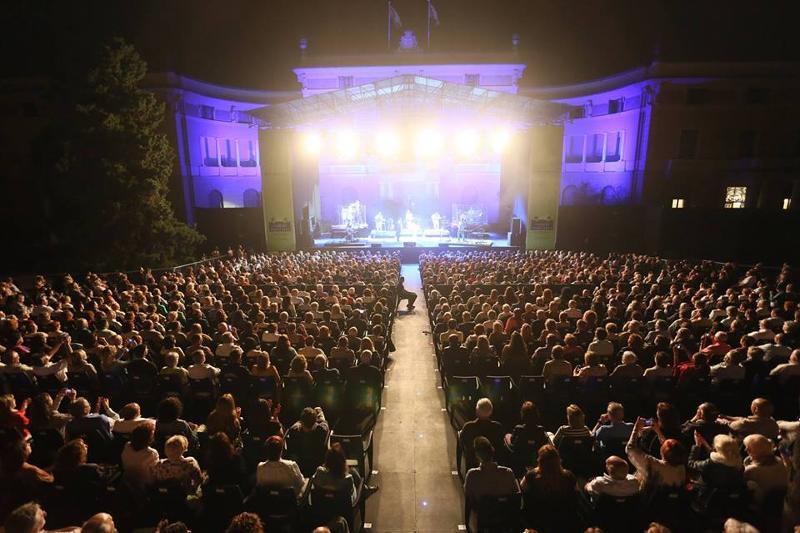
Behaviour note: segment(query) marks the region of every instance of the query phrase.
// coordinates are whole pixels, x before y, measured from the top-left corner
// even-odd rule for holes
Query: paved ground
[[[455,532],[463,522],[463,495],[459,478],[452,473],[455,467],[455,437],[444,409],[444,397],[440,386],[430,335],[423,333],[430,330],[417,264],[405,264],[402,268],[406,288],[419,294],[413,313],[398,315],[394,327],[394,340],[397,350],[393,355],[394,363],[386,375],[386,388],[383,399],[384,410],[381,415],[375,431],[375,471],[370,483],[380,484],[380,490],[368,500],[366,518],[373,532]]]

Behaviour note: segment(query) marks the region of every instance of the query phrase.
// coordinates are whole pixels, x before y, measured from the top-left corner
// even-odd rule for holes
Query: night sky
[[[214,83],[252,88],[293,89],[298,87],[290,70],[298,61],[297,39],[308,37],[310,54],[348,54],[386,52],[386,0],[279,0],[241,1],[170,0],[88,1],[59,2],[35,0],[16,2],[1,12],[5,37],[10,40],[4,76],[45,75],[64,69],[76,69],[103,40],[119,34],[134,43],[154,70],[172,70]],[[523,85],[549,85],[570,83],[608,75],[649,63],[657,52],[663,60],[800,60],[800,40],[797,29],[800,2],[761,0],[738,1],[672,0],[569,1],[543,0],[433,0],[442,24],[433,30],[432,49],[437,52],[509,52],[512,32],[521,37],[520,59],[529,65]],[[415,30],[421,45],[425,41],[426,0],[394,0],[405,29]]]

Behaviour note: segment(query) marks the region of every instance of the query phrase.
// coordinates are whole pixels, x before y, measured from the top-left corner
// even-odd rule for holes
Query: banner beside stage
[[[526,248],[551,250],[555,248],[556,242],[557,220],[560,195],[560,186],[563,134],[563,126],[534,126],[529,132],[530,151]]]
[[[262,172],[262,199],[267,250],[274,251],[290,251],[296,249],[295,219],[294,214],[292,174],[292,132],[285,130],[261,130],[259,138]]]

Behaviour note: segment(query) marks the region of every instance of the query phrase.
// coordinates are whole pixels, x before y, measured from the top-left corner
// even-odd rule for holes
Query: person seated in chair
[[[611,374],[612,377],[635,378],[642,377],[644,371],[637,361],[638,360],[637,356],[633,351],[625,350],[622,355],[621,364],[617,366]]]
[[[558,449],[561,440],[565,438],[586,437],[591,436],[591,432],[585,424],[585,415],[582,409],[578,406],[574,404],[570,404],[566,409],[566,414],[567,424],[560,426],[553,437],[553,443]]]
[[[464,482],[465,508],[465,519],[468,524],[475,522],[477,517],[473,513],[477,510],[482,497],[489,496],[502,496],[520,493],[520,489],[513,471],[509,468],[497,464],[494,460],[494,454],[495,450],[490,442],[486,437],[478,436],[473,441],[473,447],[479,466],[468,470]],[[477,527],[473,527],[471,531],[477,531]]]
[[[617,402],[609,402],[606,413],[600,417],[592,432],[598,442],[603,446],[607,446],[611,443],[616,442],[625,442],[629,438],[633,427],[632,423],[625,422],[624,417],[624,408],[622,404]]]
[[[513,459],[513,465],[516,473],[523,473],[527,467],[535,466],[536,453],[544,444],[552,444],[545,430],[540,424],[538,413],[533,402],[527,401],[522,404],[520,414],[521,424],[515,426],[512,433],[505,434],[504,442]]]
[[[397,289],[397,305],[399,306],[403,300],[407,300],[407,309],[410,311],[415,308],[414,303],[417,298],[417,294],[413,292],[406,290],[404,286],[405,279],[402,275],[399,279]]]
[[[300,419],[292,425],[286,433],[287,455],[295,460],[306,475],[313,475],[317,466],[323,463],[329,432],[329,427],[322,409],[318,407],[314,408],[307,407],[301,412]]]
[[[333,443],[326,453],[324,463],[318,467],[310,480],[313,488],[320,488],[337,491],[346,491],[350,496],[351,505],[355,505],[358,501],[360,494],[362,479],[358,471],[352,468],[348,468],[344,451],[340,443]]]
[[[99,397],[96,404],[94,413],[90,412],[90,406],[88,401],[84,398],[77,398],[70,406],[70,413],[73,418],[65,427],[66,439],[73,439],[79,436],[94,432],[96,432],[110,442],[112,438],[112,430],[114,422],[120,417],[111,409],[107,398]],[[100,413],[101,410],[109,414]]]
[[[493,411],[492,401],[487,398],[480,398],[476,405],[476,419],[470,421],[465,424],[459,433],[459,438],[464,455],[467,469],[473,468],[479,465],[473,448],[473,444],[476,438],[480,436],[487,438],[495,450],[499,450],[503,443],[504,434],[502,425],[498,422],[491,419]]]
[[[635,423],[629,440],[625,449],[629,459],[636,468],[638,477],[642,487],[649,486],[656,488],[679,488],[684,486],[687,480],[686,471],[686,465],[687,455],[685,446],[679,440],[668,438],[663,440],[660,449],[660,457],[655,457],[644,451],[636,445],[638,436],[645,427],[645,419],[639,417]]]
[[[773,442],[762,434],[751,434],[744,438],[743,443],[748,456],[745,460],[744,479],[747,485],[754,493],[754,497],[757,504],[761,504],[767,495],[788,489],[789,473],[782,460],[775,455]]]
[[[779,434],[779,428],[777,423],[772,416],[773,412],[773,405],[768,399],[762,398],[756,398],[751,403],[751,411],[752,415],[748,417],[734,417],[723,415],[718,418],[721,423],[727,423],[731,432],[742,438],[752,434],[760,434],[769,439],[777,439]]]
[[[188,449],[188,440],[183,435],[173,435],[167,439],[164,448],[166,458],[159,460],[151,469],[151,478],[153,483],[157,485],[172,484],[179,486],[189,494],[194,493],[202,481],[202,474],[196,459],[192,457],[185,457],[184,455]]]
[[[237,347],[231,350],[227,358],[227,364],[222,367],[220,371],[220,377],[227,377],[234,376],[236,380],[250,378],[250,373],[246,366],[242,365],[243,351]]]
[[[719,411],[715,405],[709,402],[705,402],[699,405],[693,418],[689,420],[682,425],[682,431],[684,435],[684,442],[691,442],[694,438],[694,433],[698,432],[706,442],[713,442],[715,437],[720,434],[726,434],[729,432],[728,427],[718,421]]]
[[[372,365],[373,355],[372,351],[368,350],[364,350],[360,353],[358,365],[347,370],[346,375],[347,382],[358,382],[363,381],[371,385],[381,387],[383,386],[383,376],[380,370],[376,367]]]
[[[312,375],[316,383],[317,382],[340,381],[340,373],[338,369],[328,367],[328,357],[324,354],[319,354],[312,360]]]
[[[520,485],[523,496],[525,527],[540,531],[576,531],[576,515],[575,511],[577,503],[576,476],[571,472],[563,468],[560,455],[556,448],[551,445],[545,445],[540,448],[537,455],[537,466],[527,472]]]
[[[638,494],[640,490],[639,482],[633,475],[629,473],[629,464],[621,457],[611,455],[605,462],[605,467],[606,473],[591,480],[586,483],[585,489],[590,496],[595,497],[606,495],[617,498],[626,498]]]
[[[189,375],[186,369],[178,366],[179,358],[178,352],[174,351],[168,351],[164,359],[165,365],[159,372],[159,376],[170,376],[175,375],[179,377],[181,387],[186,387],[189,382]]]
[[[187,369],[189,378],[195,380],[214,379],[219,375],[220,370],[206,362],[206,353],[202,350],[197,350],[192,353],[192,360],[195,362]]]
[[[293,461],[282,458],[284,442],[280,436],[272,436],[267,440],[265,448],[266,460],[258,464],[256,472],[256,484],[260,487],[292,488],[298,500],[303,495],[308,480],[303,475],[297,463]]]
[[[787,380],[791,377],[800,376],[800,349],[796,349],[792,351],[788,362],[779,364],[770,371],[770,376],[777,376],[781,383]]]
[[[564,355],[564,347],[557,345],[552,347],[550,354],[551,359],[544,364],[542,374],[546,382],[549,382],[558,377],[569,377],[573,375],[573,368],[571,363],[565,360]]]
[[[712,493],[712,491],[719,489],[735,490],[744,487],[742,459],[739,450],[739,444],[737,440],[729,435],[721,434],[716,435],[713,440],[713,447],[697,430],[694,434],[694,443],[689,456],[688,465],[689,469],[697,473],[701,479],[698,485],[699,494],[701,498]]]

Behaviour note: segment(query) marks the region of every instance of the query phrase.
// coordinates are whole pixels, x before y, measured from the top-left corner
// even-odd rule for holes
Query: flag
[[[438,13],[436,9],[430,0],[428,0],[428,16],[431,21],[437,26],[441,25],[440,24]]]
[[[389,16],[391,21],[394,26],[398,28],[402,27],[402,22],[397,12],[390,1],[388,3]]]

